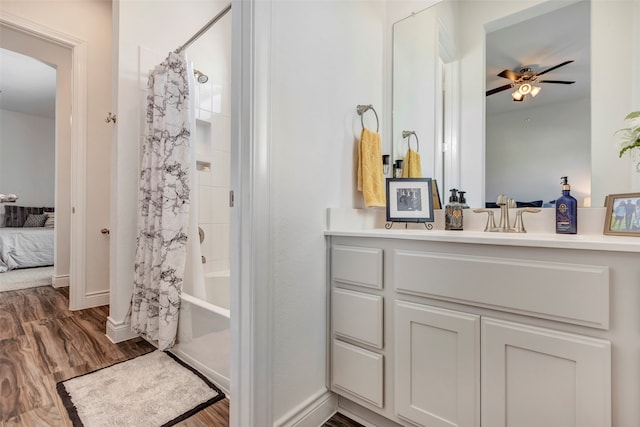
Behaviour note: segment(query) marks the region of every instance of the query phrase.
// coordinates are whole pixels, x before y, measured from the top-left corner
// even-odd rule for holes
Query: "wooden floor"
[[[139,338],[114,345],[105,335],[108,306],[70,312],[68,308],[68,288],[55,289],[49,286],[14,291],[0,292],[0,427],[18,426],[23,427],[59,427],[72,425],[55,389],[56,383],[148,352],[154,349],[152,345]],[[176,425],[183,427],[229,427],[229,400],[226,398]],[[356,427],[360,425],[337,413],[325,426],[338,427]]]

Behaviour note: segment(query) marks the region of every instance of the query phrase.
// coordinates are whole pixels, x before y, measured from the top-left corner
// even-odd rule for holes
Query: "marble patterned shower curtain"
[[[175,341],[185,267],[190,203],[190,135],[188,70],[185,54],[172,52],[165,61],[151,72],[148,80],[146,122],[139,187],[137,242],[133,292],[131,306],[131,327],[133,332],[157,342],[160,350],[171,348]]]

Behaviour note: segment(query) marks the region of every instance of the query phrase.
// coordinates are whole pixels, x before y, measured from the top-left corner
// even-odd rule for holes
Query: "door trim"
[[[70,153],[71,158],[70,197],[71,203],[70,226],[70,282],[69,298],[70,310],[75,310],[87,307],[86,288],[86,214],[85,210],[86,202],[86,138],[87,104],[87,42],[59,31],[20,17],[4,11],[0,19],[0,24],[12,29],[59,45],[70,49],[72,53],[71,66],[72,71],[71,82],[71,130]]]

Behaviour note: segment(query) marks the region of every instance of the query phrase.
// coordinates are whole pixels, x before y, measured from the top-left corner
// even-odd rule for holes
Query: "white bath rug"
[[[34,287],[51,285],[54,272],[54,266],[49,266],[47,267],[41,267],[21,269],[11,270],[4,273],[0,273],[0,292],[14,290],[24,289]]]
[[[58,383],[57,388],[74,427],[120,427],[125,426],[148,427],[172,426],[225,397],[221,391],[201,374],[178,359],[171,353],[158,351],[153,352],[80,376]]]

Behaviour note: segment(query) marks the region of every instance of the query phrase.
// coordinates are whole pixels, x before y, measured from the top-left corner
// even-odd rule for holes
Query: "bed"
[[[0,228],[0,273],[19,268],[39,267],[54,265],[54,231],[53,224],[45,226],[28,227],[30,221],[26,221],[30,215],[40,215],[47,214],[54,218],[53,208],[41,208],[14,206],[5,206],[4,227]]]

